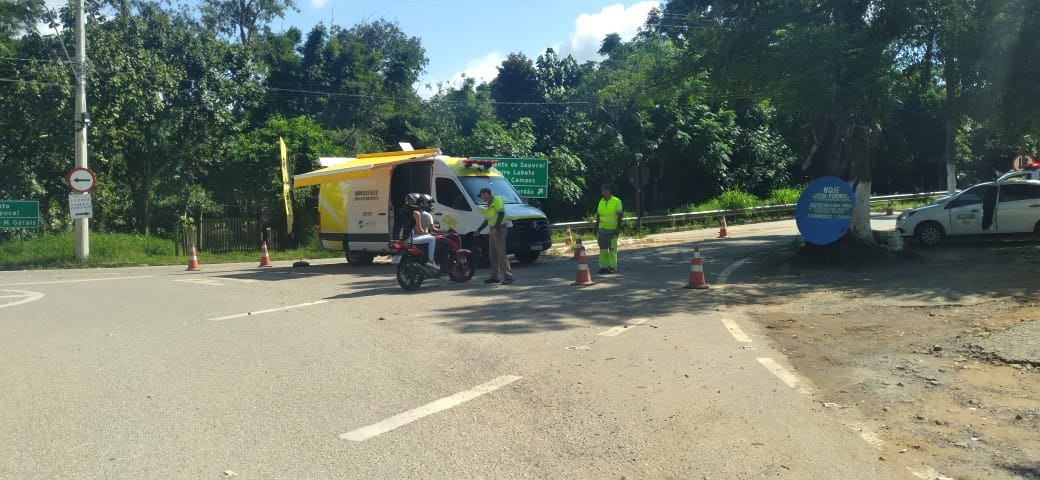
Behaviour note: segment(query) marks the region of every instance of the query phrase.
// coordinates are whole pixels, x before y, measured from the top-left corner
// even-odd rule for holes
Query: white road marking
[[[0,304],[0,308],[15,306],[35,301],[41,299],[45,294],[38,292],[15,290],[0,290],[4,295],[0,297],[1,298],[21,298],[22,300],[13,301],[9,303]],[[8,295],[9,292],[14,292],[14,295]]]
[[[722,322],[729,332],[738,342],[751,343],[752,341],[742,330],[735,322],[729,319],[723,318]]]
[[[915,476],[923,480],[953,480],[953,477],[943,475],[933,468],[929,466],[924,466],[916,468],[907,467],[910,472]]]
[[[11,286],[47,285],[65,283],[77,283],[102,281],[125,280],[147,278],[155,277],[152,275],[146,275],[142,276],[110,277],[69,280],[59,280],[39,282],[30,282],[14,283],[0,284],[0,287]]]
[[[728,277],[737,269],[751,260],[750,258],[746,258],[739,260],[730,265],[721,272],[717,280],[717,283],[725,283],[728,281]]]
[[[512,375],[505,375],[497,378],[469,390],[445,397],[412,410],[407,411],[380,422],[339,435],[339,439],[361,442],[408,424],[427,416],[446,410],[520,380],[523,377]]]
[[[223,284],[216,281],[216,280],[208,278],[194,278],[190,279],[179,279],[173,280],[176,282],[198,284],[202,285],[215,286],[222,286]]]
[[[630,327],[642,324],[650,320],[647,318],[641,318],[639,319],[634,319],[628,322],[624,325],[617,326],[597,334],[599,336],[616,336],[630,329]]]
[[[884,445],[884,441],[866,425],[861,423],[855,422],[847,425],[852,431],[857,432],[864,441],[872,445],[880,447]]]
[[[805,386],[798,376],[792,373],[771,358],[765,357],[763,358],[757,358],[758,362],[782,381],[791,388],[797,390],[801,393],[810,393],[809,389]]]
[[[327,300],[319,300],[317,301],[280,307],[257,311],[214,318],[208,319],[211,321],[220,321],[258,315],[305,307],[326,303],[329,301]]]

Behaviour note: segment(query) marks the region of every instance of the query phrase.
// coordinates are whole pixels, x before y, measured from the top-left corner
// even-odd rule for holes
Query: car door
[[[484,217],[473,215],[473,208],[455,179],[450,177],[436,177],[434,187],[436,199],[436,204],[433,210],[435,221],[440,224],[442,229],[450,228],[462,233],[467,233],[479,226],[478,220]]]
[[[1000,185],[999,199],[997,213],[997,225],[999,233],[1028,233],[1033,232],[1040,218],[1040,185],[1022,182],[1015,182]]]
[[[995,199],[996,191],[996,186],[991,184],[973,187],[963,192],[947,204],[946,208],[949,214],[948,227],[947,232],[952,235],[976,235],[986,233],[993,233],[997,230],[990,225],[988,229],[984,229],[984,205],[987,195]]]

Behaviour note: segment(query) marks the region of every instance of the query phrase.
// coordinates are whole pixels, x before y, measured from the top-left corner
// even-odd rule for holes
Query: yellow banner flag
[[[287,155],[287,149],[283,139],[280,136],[279,140],[281,169],[283,186],[283,195],[286,213],[287,225],[287,231],[291,236],[293,232],[293,214],[292,203],[290,194],[291,188],[289,182],[289,177]]]

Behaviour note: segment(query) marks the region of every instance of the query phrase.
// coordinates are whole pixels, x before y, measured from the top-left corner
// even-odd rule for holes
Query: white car
[[[925,245],[936,245],[949,235],[979,235],[1040,233],[1040,180],[1029,180],[1013,179],[976,185],[956,194],[938,199],[930,204],[903,212],[897,219],[896,228],[903,237],[913,237]]]

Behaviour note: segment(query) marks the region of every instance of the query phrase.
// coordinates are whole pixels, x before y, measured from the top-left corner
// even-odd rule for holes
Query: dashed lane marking
[[[258,315],[283,311],[293,309],[306,307],[325,303],[329,300],[319,300],[317,301],[280,307],[257,311],[219,317],[208,319],[211,321],[219,321],[228,320]]]
[[[597,334],[599,336],[611,336],[609,337],[617,336],[626,331],[631,327],[642,324],[650,320],[647,318],[640,318],[631,320],[623,325],[617,326]]]
[[[172,281],[176,282],[187,283],[203,285],[212,286],[222,286],[223,284],[213,279],[207,278],[194,278],[192,279],[177,279]]]
[[[380,422],[339,435],[339,439],[361,442],[408,424],[430,415],[446,410],[496,390],[517,381],[523,377],[512,375],[505,375],[497,378],[469,390],[454,394],[397,415]]]
[[[0,287],[13,286],[47,285],[53,284],[72,283],[80,283],[106,281],[139,279],[144,278],[150,278],[154,275],[146,275],[142,276],[110,277],[103,277],[83,279],[67,280],[59,280],[35,282],[12,283],[0,284]]]
[[[766,357],[757,359],[759,363],[781,380],[785,384],[801,393],[806,394],[810,393],[809,388],[801,380],[798,376],[792,373],[771,358]]]
[[[720,320],[732,336],[739,342],[752,343],[752,341],[735,322],[729,319],[724,318]]]

